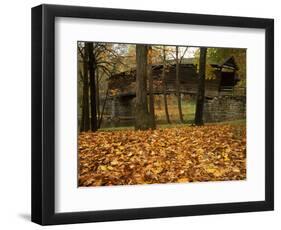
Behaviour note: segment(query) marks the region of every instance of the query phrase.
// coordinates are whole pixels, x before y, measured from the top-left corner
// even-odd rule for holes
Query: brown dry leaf
[[[107,166],[103,165],[100,165],[99,168],[100,170],[105,171],[107,170]]]
[[[110,164],[114,166],[114,165],[118,165],[118,161],[117,160],[113,160],[113,162],[112,160]]]
[[[227,125],[208,125],[200,127],[191,127],[189,126],[142,131],[124,130],[110,132],[104,131],[81,133],[79,137],[79,186],[94,186],[115,185],[138,184],[169,183],[173,182],[178,183],[200,181],[216,181],[239,180],[246,179],[246,133],[245,126],[240,127]],[[241,130],[241,136],[239,139],[235,133],[237,129]]]
[[[176,181],[180,183],[188,182],[190,181],[186,178],[181,178]]]

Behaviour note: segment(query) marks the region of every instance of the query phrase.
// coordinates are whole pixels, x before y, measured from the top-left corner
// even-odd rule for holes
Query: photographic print
[[[79,41],[77,45],[78,117],[78,187],[89,186],[136,185],[149,184],[180,183],[242,180],[246,180],[246,49],[240,48],[195,47],[191,46],[111,43],[84,41]]]
[[[32,199],[31,218],[33,222],[45,225],[172,217],[274,210],[274,20],[269,18],[258,18],[120,9],[53,5],[44,4],[32,8],[32,181]]]

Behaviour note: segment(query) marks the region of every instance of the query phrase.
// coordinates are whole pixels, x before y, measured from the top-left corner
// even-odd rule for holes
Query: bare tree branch
[[[188,49],[188,47],[186,47],[184,52],[180,59],[179,63],[181,64],[182,61],[184,56],[185,56],[186,53]]]

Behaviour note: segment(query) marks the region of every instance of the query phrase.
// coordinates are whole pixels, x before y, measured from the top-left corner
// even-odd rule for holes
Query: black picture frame
[[[31,211],[33,222],[43,225],[63,224],[106,221],[185,216],[260,211],[274,210],[274,20],[270,19],[239,17],[192,14],[118,9],[85,7],[53,5],[41,5],[32,8],[32,207]],[[61,213],[55,213],[55,73],[55,50],[54,43],[55,29],[55,17],[63,17],[97,19],[119,20],[145,22],[202,25],[265,29],[265,90],[266,94],[265,99],[265,134],[266,138],[265,155],[265,201],[195,205],[114,210]]]

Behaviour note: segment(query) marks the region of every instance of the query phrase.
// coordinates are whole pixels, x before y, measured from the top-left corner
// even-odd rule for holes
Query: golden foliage
[[[94,133],[81,133],[79,136],[79,186],[123,185],[140,184],[165,183],[171,183],[175,182],[180,183],[206,181],[215,181],[242,180],[246,178],[246,144],[245,127],[241,126],[219,125],[208,125],[200,127],[181,127],[142,131],[126,130],[110,132],[108,131],[101,131]]]

